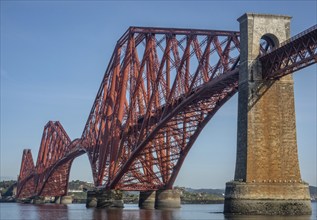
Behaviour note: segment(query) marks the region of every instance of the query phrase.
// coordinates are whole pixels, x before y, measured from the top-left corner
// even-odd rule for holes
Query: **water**
[[[222,214],[223,208],[223,204],[208,204],[182,205],[181,209],[167,210],[140,210],[136,204],[126,204],[124,209],[97,209],[93,208],[87,209],[84,204],[57,205],[53,204],[38,205],[14,203],[0,203],[0,219],[7,220],[14,220],[18,219],[33,220],[41,219],[45,220],[54,219],[68,219],[73,220],[81,219],[85,220],[94,219],[103,219],[114,220],[118,219],[131,220],[141,219],[148,220],[155,220],[159,219],[166,220],[172,220],[176,219],[183,220],[208,220],[212,219],[217,220],[241,220],[245,219],[250,220],[309,220],[317,219],[317,202],[312,203],[313,213],[311,216],[286,217],[276,216],[225,216]]]

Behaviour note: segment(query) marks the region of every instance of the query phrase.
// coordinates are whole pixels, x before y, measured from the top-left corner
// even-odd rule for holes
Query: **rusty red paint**
[[[161,28],[152,28],[130,27],[117,43],[94,102],[83,132],[81,138],[71,141],[59,122],[50,122],[45,126],[43,134],[36,166],[34,166],[31,153],[28,149],[23,152],[21,169],[18,181],[18,198],[24,198],[38,195],[47,196],[66,195],[70,169],[73,159],[87,152],[91,166],[95,185],[110,189],[133,190],[153,190],[172,187],[184,160],[191,147],[204,127],[222,105],[238,91],[239,64],[240,46],[239,32],[206,30]],[[264,78],[277,78],[297,69],[283,68],[274,66],[275,60],[282,60],[289,56],[301,56],[302,52],[294,49],[294,44],[306,49],[311,57],[316,63],[316,33],[311,31],[281,46],[284,55],[277,49],[261,57],[260,60],[265,63]],[[305,48],[308,40],[310,46]],[[278,73],[272,76],[274,71]]]

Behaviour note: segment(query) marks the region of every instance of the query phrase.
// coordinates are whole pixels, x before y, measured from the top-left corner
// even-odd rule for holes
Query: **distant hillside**
[[[16,186],[17,182],[18,181],[13,180],[9,180],[7,181],[1,181],[0,184],[0,195],[1,195],[0,197],[5,196],[3,197],[12,196],[13,194],[13,187]]]
[[[94,188],[94,184],[92,183],[87,182],[78,180],[74,180],[70,181],[68,186],[69,190],[80,190],[84,191],[93,189]]]
[[[185,188],[186,191],[192,193],[204,193],[216,195],[223,196],[225,192],[225,190],[223,189],[203,189],[205,188],[199,189]]]
[[[180,191],[181,193],[181,200],[182,204],[204,204],[219,203],[223,203],[224,199],[223,192],[224,194],[224,190],[214,189],[196,189],[181,187],[173,187],[176,189]]]
[[[225,190],[223,189],[207,189],[203,188],[199,189],[195,189],[188,187],[180,187],[176,186],[175,188],[179,189],[180,191],[185,192],[186,195],[193,194],[207,194],[209,198],[211,195],[212,197],[213,198],[219,199],[224,197]],[[69,182],[69,190],[90,190],[94,188],[94,187],[93,183],[89,183],[84,181],[76,180],[72,180],[74,181]],[[317,187],[313,186],[309,186],[310,194],[312,199],[317,200]],[[8,183],[10,181],[3,181],[7,183],[7,184],[5,185],[11,185],[9,184]],[[138,194],[138,192],[133,192],[136,194]]]
[[[190,197],[198,195],[200,197],[204,197],[207,199],[217,199],[215,200],[222,199],[224,196],[225,190],[223,189],[195,189],[187,187],[180,187],[176,186],[175,188],[179,189],[181,192],[185,193],[185,195]],[[94,188],[94,184],[92,183],[87,182],[78,180],[73,180],[69,182],[69,190],[80,190],[82,191],[91,190]],[[6,194],[11,192],[11,190],[7,190],[14,185],[12,184],[16,184],[16,180],[9,180],[7,181],[0,181],[0,195],[5,196],[9,196]],[[315,186],[309,186],[310,193],[311,197],[313,200],[317,200],[317,187]],[[128,194],[138,195],[138,192],[129,192]]]
[[[178,187],[181,188],[185,191],[189,193],[204,193],[221,197],[223,197],[225,190],[223,189],[203,189],[205,188],[200,189],[196,189],[184,187]],[[313,186],[309,186],[310,195],[313,200],[317,200],[317,187]]]

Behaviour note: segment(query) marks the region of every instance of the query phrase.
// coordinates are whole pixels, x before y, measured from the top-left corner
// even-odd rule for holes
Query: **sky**
[[[72,140],[80,137],[116,42],[129,26],[139,26],[193,28],[221,30],[240,30],[237,18],[247,12],[292,15],[291,30],[292,36],[316,24],[316,1],[252,1],[247,1],[1,1],[1,123],[0,180],[9,179],[16,179],[19,173],[23,148],[31,149],[34,161],[36,161],[44,125],[50,120],[59,120]],[[225,182],[233,179],[235,166],[237,125],[237,95],[234,95],[217,113],[204,129],[189,153],[176,180],[175,185],[196,188],[225,188]],[[316,187],[316,83],[316,64],[294,74],[298,152],[302,179]],[[70,179],[92,181],[91,171],[87,155],[75,159],[71,170]]]

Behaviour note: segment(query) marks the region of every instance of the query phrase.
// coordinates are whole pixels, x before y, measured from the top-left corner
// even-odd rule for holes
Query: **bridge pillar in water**
[[[139,208],[142,209],[154,209],[155,207],[155,205],[156,191],[140,191],[139,198]]]
[[[238,19],[240,23],[240,48],[239,85],[237,150],[236,167],[234,181],[226,184],[224,213],[247,214],[286,215],[296,215],[311,214],[311,205],[308,184],[302,183],[299,166],[297,149],[293,81],[292,75],[288,75],[276,81],[262,80],[261,63],[256,59],[259,55],[259,46],[261,39],[272,45],[276,46],[290,37],[290,17],[286,16],[253,14],[246,14]]]
[[[60,204],[61,202],[61,196],[55,196],[54,201],[55,204]]]
[[[72,196],[66,195],[65,196],[61,196],[60,200],[60,204],[65,204],[63,205],[68,204],[72,204],[73,199]]]
[[[87,208],[96,207],[97,207],[97,196],[96,191],[92,190],[91,191],[87,191],[87,195],[86,206]]]
[[[41,196],[37,196],[33,198],[31,202],[31,203],[36,204],[44,204],[45,202],[45,197]]]
[[[118,190],[100,190],[96,192],[97,198],[97,208],[124,208],[123,195],[122,191]]]
[[[161,189],[163,190],[158,190],[156,191],[155,202],[155,208],[160,209],[181,208],[180,192],[178,190],[170,189]]]

